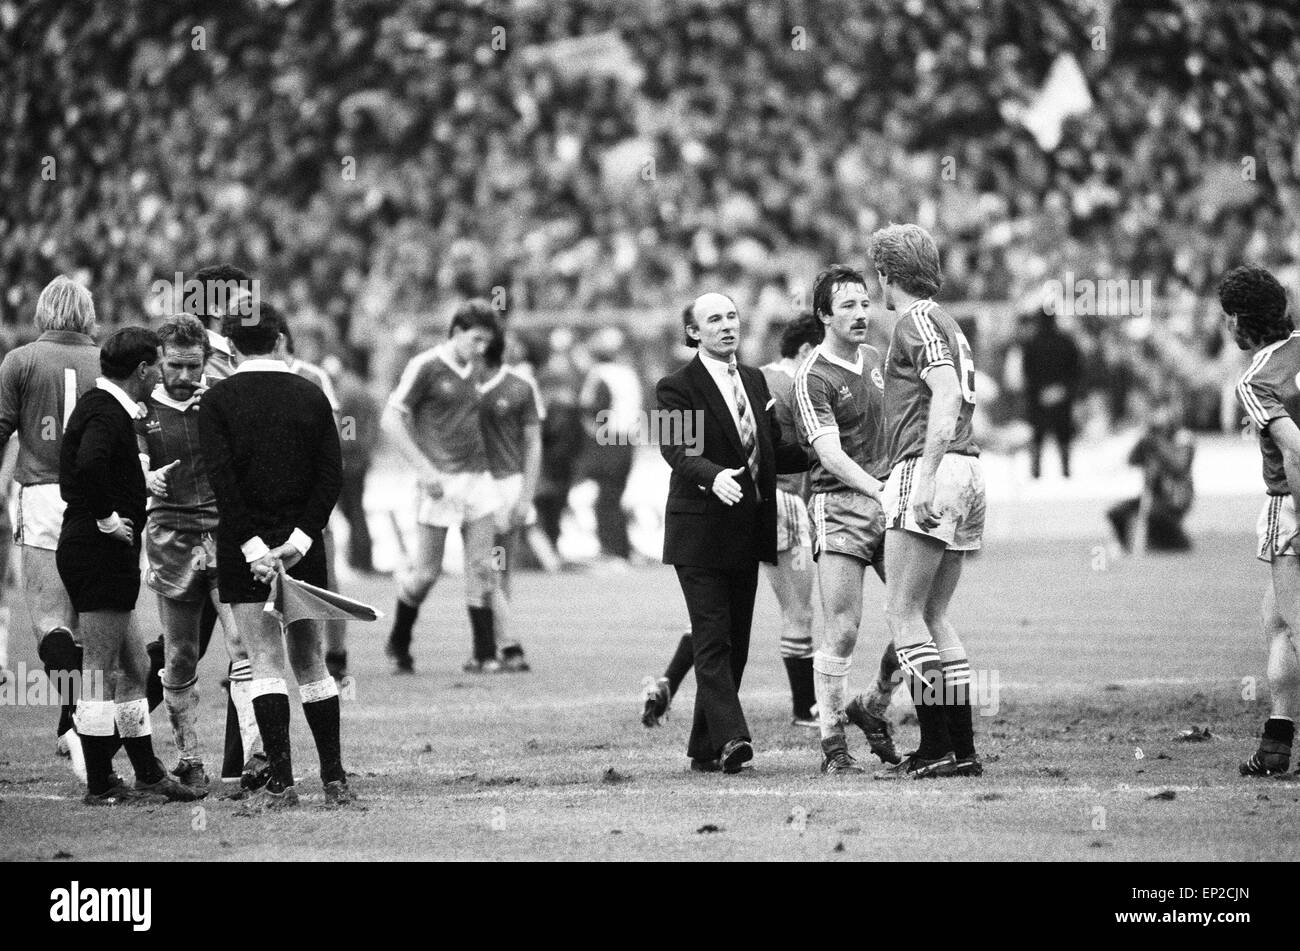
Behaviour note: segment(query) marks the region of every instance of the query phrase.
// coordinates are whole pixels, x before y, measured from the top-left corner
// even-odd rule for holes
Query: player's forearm
[[[527,438],[523,474],[522,500],[532,503],[540,477],[542,462],[542,439],[539,427],[535,432],[529,434]]]
[[[840,445],[823,445],[824,439],[814,444],[814,449],[822,465],[834,476],[854,490],[870,496],[878,498],[882,487],[880,482],[869,474],[850,458]]]
[[[437,472],[436,468],[428,457],[418,447],[411,430],[411,420],[403,413],[390,407],[385,410],[381,420],[381,427],[385,434],[393,441],[404,460],[419,473]]]
[[[921,472],[930,475],[936,473],[939,464],[955,437],[961,397],[954,374],[952,378],[952,387],[948,386],[947,381],[932,386],[932,391],[924,445],[920,465]]]

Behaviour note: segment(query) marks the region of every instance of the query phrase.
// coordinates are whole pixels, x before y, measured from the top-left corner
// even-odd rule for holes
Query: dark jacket
[[[698,356],[682,368],[659,381],[656,392],[658,410],[684,413],[703,412],[692,432],[703,444],[699,455],[688,454],[688,445],[661,444],[661,453],[672,469],[666,506],[663,563],[708,568],[739,568],[760,561],[776,563],[776,473],[800,472],[808,469],[808,455],[795,441],[795,433],[783,434],[776,418],[766,380],[758,368],[740,365],[739,372],[755,418],[758,446],[760,503],[747,463],[741,439],[726,402]],[[711,490],[718,471],[742,467],[737,480],[744,492],[741,501],[731,507],[721,502]]]
[[[64,514],[61,538],[99,538],[97,520],[108,518],[115,511],[120,517],[132,520],[136,550],[144,530],[147,494],[143,472],[137,452],[134,420],[112,394],[95,387],[81,396],[69,418],[60,449],[60,494],[67,504]]]
[[[243,564],[242,545],[256,536],[272,548],[284,543],[297,527],[313,539],[313,547],[321,543],[321,534],[338,499],[341,486],[341,457],[339,437],[330,403],[318,386],[290,372],[262,370],[236,373],[208,388],[202,399],[199,426],[202,453],[218,508],[218,563]]]

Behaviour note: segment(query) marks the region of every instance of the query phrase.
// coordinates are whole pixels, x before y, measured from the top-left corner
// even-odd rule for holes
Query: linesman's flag
[[[272,579],[270,596],[264,607],[265,611],[275,616],[284,625],[305,619],[374,621],[384,616],[376,608],[323,588],[317,587],[289,576],[281,568]]]

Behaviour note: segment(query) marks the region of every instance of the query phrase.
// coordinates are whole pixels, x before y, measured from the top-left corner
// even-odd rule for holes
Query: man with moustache
[[[759,369],[736,363],[741,321],[736,304],[727,295],[706,292],[683,316],[686,343],[700,350],[698,357],[657,383],[658,411],[681,415],[683,433],[687,414],[697,414],[694,431],[702,436],[690,453],[685,445],[661,445],[661,451],[672,470],[666,507],[663,563],[675,566],[691,620],[697,688],[694,720],[688,748],[693,771],[737,773],[753,758],[752,738],[737,694],[748,654],[759,561],[777,563],[776,474],[806,470],[808,456],[781,431],[764,375]]]

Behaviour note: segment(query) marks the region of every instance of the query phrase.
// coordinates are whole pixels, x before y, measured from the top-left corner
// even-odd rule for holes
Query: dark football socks
[[[688,632],[682,636],[664,675],[669,683],[670,696],[674,696],[685,677],[693,667],[694,656],[692,634]]]
[[[391,652],[398,656],[408,656],[412,637],[413,627],[419,611],[418,606],[412,605],[399,598],[396,605],[393,627],[389,639],[389,647]]]
[[[94,795],[99,795],[105,792],[111,787],[112,761],[120,742],[118,736],[95,736],[80,734],[87,776],[87,790]]]
[[[900,664],[909,674],[909,683],[921,733],[920,744],[915,754],[922,760],[937,759],[952,751],[952,742],[949,732],[943,694],[943,675],[937,650],[932,640],[921,644],[898,648]]]
[[[812,716],[812,708],[816,701],[813,677],[813,661],[811,657],[803,658],[794,658],[788,657],[783,659],[789,681],[794,716],[800,718],[808,718]]]
[[[83,657],[82,649],[76,643],[70,631],[63,627],[56,627],[44,635],[38,647],[38,654],[50,683],[59,692],[60,712],[56,735],[61,736],[73,727],[73,721],[77,700],[76,681],[80,674]]]
[[[468,611],[471,625],[474,655],[475,660],[482,661],[494,658],[496,653],[494,622],[494,615],[492,609],[487,607],[469,606]]]
[[[1292,721],[1271,716],[1264,725],[1263,738],[1276,741],[1290,746],[1293,742],[1295,726]]]
[[[975,755],[970,684],[970,668],[967,659],[942,661],[943,681],[943,697],[947,726],[954,754],[959,759],[967,759]]]
[[[345,676],[347,672],[347,651],[327,651],[325,655],[325,662],[327,670],[334,679],[338,680]]]
[[[163,701],[164,697],[161,674],[165,666],[165,653],[162,637],[145,645],[150,664],[145,686],[147,701],[151,712],[157,708]]]
[[[346,779],[341,760],[340,723],[340,702],[338,695],[302,704],[304,713],[316,745],[320,761],[320,774],[322,783]]]
[[[146,784],[156,783],[165,775],[155,755],[150,735],[121,738],[121,744],[130,761],[137,780]]]
[[[268,785],[272,792],[279,792],[294,784],[291,756],[289,726],[289,705],[287,693],[267,693],[253,698],[253,705],[265,752],[268,759],[271,778]]]
[[[885,688],[891,688],[897,682],[900,666],[898,656],[892,641],[887,646],[882,655],[878,675],[880,685]]]

